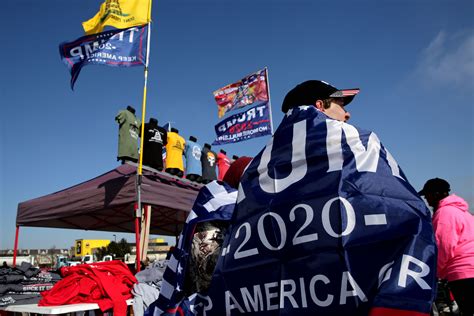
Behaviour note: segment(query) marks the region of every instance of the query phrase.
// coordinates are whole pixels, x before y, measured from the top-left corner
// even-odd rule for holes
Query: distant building
[[[153,238],[155,239],[150,239],[148,245],[147,257],[152,261],[159,260],[163,260],[167,257],[166,256],[170,249],[170,247],[166,241],[164,239],[160,238]],[[134,243],[129,243],[129,244],[131,248],[131,252],[132,258],[134,258],[136,254],[136,244]]]
[[[20,256],[26,256],[30,255],[34,256],[39,255],[64,255],[66,256],[70,254],[70,251],[67,249],[49,248],[51,249],[18,249],[17,251],[17,255]],[[14,250],[12,249],[4,249],[0,250],[0,256],[13,256]]]
[[[56,262],[58,257],[69,257],[71,253],[68,249],[49,248],[51,249],[18,249],[17,254],[16,265],[19,265],[23,262],[30,262],[33,266],[42,267],[46,267],[51,268]],[[0,252],[0,263],[6,262],[8,265],[13,266],[13,259],[14,249],[2,249]]]
[[[82,257],[86,255],[93,255],[99,248],[106,247],[110,244],[111,240],[101,240],[83,239],[79,239],[75,241],[74,253],[74,257]]]

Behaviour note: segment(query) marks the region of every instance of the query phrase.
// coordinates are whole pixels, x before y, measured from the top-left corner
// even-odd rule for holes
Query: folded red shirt
[[[85,303],[97,303],[102,311],[113,308],[114,315],[121,316],[125,316],[127,311],[126,300],[132,297],[131,291],[134,285],[137,281],[126,265],[122,261],[112,261],[89,264],[85,264],[69,267],[64,267],[60,270],[64,278],[54,285],[52,289],[41,293],[43,299],[37,304],[40,306],[52,306]]]

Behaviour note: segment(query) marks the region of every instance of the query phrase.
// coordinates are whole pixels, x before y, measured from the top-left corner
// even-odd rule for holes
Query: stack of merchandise
[[[157,300],[161,287],[163,279],[163,275],[169,260],[160,260],[152,263],[146,269],[139,272],[135,275],[139,283],[135,284],[132,292],[134,296],[133,308],[135,316],[143,316],[150,305]]]
[[[57,274],[39,270],[41,269],[32,267],[31,263],[22,262],[20,266],[15,268],[5,267],[0,268],[0,307],[4,307],[9,305],[32,304],[38,303],[41,298],[40,292],[51,289],[55,283],[59,281],[62,278]]]
[[[115,316],[125,316],[127,313],[127,305],[126,300],[132,298],[131,290],[137,281],[128,268],[123,262],[116,260],[113,261],[101,262],[90,264],[85,264],[69,267],[65,267],[61,268],[61,273],[64,278],[60,281],[50,290],[41,293],[43,299],[39,302],[38,306],[52,306],[83,303],[97,303],[103,312],[112,309]]]

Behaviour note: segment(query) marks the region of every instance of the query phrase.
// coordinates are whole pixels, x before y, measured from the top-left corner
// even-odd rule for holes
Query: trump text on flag
[[[267,135],[271,134],[271,128],[269,116],[269,110],[268,103],[255,106],[243,112],[231,116],[223,120],[215,126],[215,129],[217,137],[213,144],[214,145],[239,142],[248,139]]]

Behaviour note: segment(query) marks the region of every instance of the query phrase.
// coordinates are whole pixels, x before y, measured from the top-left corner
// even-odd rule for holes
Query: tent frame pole
[[[139,272],[141,267],[140,252],[140,217],[136,216],[135,217],[135,227],[136,247],[136,271]],[[138,209],[138,204],[139,203],[135,204],[135,213],[136,215],[139,211],[140,213],[142,211]]]
[[[19,229],[19,226],[16,226],[16,230],[15,237],[14,245],[13,262],[13,267],[17,266],[16,265],[17,254],[18,248]]]

